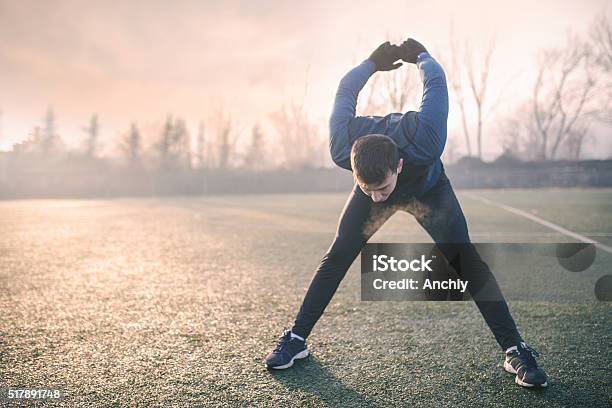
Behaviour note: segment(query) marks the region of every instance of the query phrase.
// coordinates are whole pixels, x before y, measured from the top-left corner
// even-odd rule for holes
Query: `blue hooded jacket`
[[[330,121],[330,150],[333,161],[341,167],[351,171],[350,156],[352,144],[360,137],[370,134],[383,134],[392,138],[400,149],[400,155],[404,160],[403,168],[398,177],[398,186],[417,196],[424,194],[437,182],[443,169],[440,158],[445,146],[447,135],[447,122],[449,105],[448,92],[444,71],[437,61],[424,51],[418,57],[416,63],[423,82],[423,95],[419,111],[409,111],[405,113],[391,113],[385,116],[356,116],[356,106],[359,93],[376,69],[374,62],[366,60],[346,74],[341,80],[338,88]]]

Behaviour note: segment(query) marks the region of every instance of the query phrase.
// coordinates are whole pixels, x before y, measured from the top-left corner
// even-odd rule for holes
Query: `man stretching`
[[[398,208],[411,213],[432,238],[444,256],[462,278],[469,282],[468,289],[482,315],[505,354],[504,370],[516,375],[515,383],[528,387],[545,387],[547,383],[546,375],[536,362],[537,353],[524,342],[517,329],[506,303],[488,266],[480,257],[470,242],[466,221],[440,159],[447,137],[448,93],[444,71],[421,44],[409,38],[398,47],[387,42],[378,47],[369,58],[347,73],[340,82],[330,120],[330,149],[332,158],[337,165],[351,171],[356,182],[340,216],[335,238],[323,258],[314,276],[291,330],[286,330],[280,338],[277,347],[264,359],[268,369],[284,369],[292,366],[295,359],[307,357],[309,353],[305,340],[324,311],[353,261],[370,238]],[[392,113],[384,117],[371,116],[355,117],[358,94],[372,74],[378,71],[391,71],[403,65],[398,59],[417,65],[423,82],[423,94],[420,110],[403,113]],[[478,296],[485,283],[488,298],[484,299]]]

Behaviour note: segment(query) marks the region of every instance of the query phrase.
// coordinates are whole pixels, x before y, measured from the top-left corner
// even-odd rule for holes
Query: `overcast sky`
[[[584,32],[597,14],[606,10],[607,0],[434,1],[323,1],[301,2],[262,1],[24,1],[0,0],[0,108],[2,112],[0,150],[5,150],[28,135],[32,128],[40,123],[47,107],[52,105],[57,115],[59,133],[74,145],[83,135],[81,129],[93,112],[98,113],[102,124],[101,139],[109,141],[128,128],[131,120],[143,125],[162,121],[168,113],[185,118],[190,128],[195,129],[200,120],[207,121],[216,109],[231,111],[233,119],[245,128],[255,121],[263,121],[285,101],[301,98],[308,83],[305,101],[309,115],[324,125],[327,121],[337,84],[342,75],[388,37],[399,38],[410,36],[419,40],[435,55],[443,55],[448,49],[451,21],[458,37],[479,49],[495,36],[497,45],[493,60],[493,95],[512,77],[514,82],[503,102],[507,105],[529,92],[538,49],[562,44],[568,31]],[[499,141],[490,132],[484,148],[490,154],[499,152]],[[461,138],[455,113],[451,112],[451,137]],[[612,149],[604,139],[604,151]]]

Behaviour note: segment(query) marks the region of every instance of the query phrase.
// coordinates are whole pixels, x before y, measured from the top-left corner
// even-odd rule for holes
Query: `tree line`
[[[536,65],[537,74],[530,91],[512,112],[504,117],[497,114],[503,92],[495,98],[490,91],[496,42],[493,38],[480,53],[468,42],[461,42],[451,28],[449,46],[437,57],[446,70],[452,107],[460,118],[462,135],[449,135],[444,158],[447,163],[456,162],[461,155],[483,159],[483,139],[493,136],[502,142],[505,156],[537,161],[564,159],[580,160],[595,124],[612,125],[612,26],[607,15],[603,13],[592,22],[586,33],[569,35],[558,47],[542,50]],[[183,118],[168,116],[158,128],[144,130],[136,123],[131,123],[113,147],[114,154],[104,158],[100,154],[102,119],[94,113],[82,128],[84,135],[81,149],[74,151],[67,148],[57,130],[57,118],[53,109],[49,108],[40,125],[36,126],[25,141],[15,144],[11,152],[4,154],[4,162],[10,156],[10,171],[44,171],[44,165],[60,167],[62,160],[105,161],[110,165],[134,169],[177,171],[192,169],[228,170],[233,169],[265,170],[275,168],[290,168],[305,169],[331,165],[327,147],[326,126],[309,117],[303,99],[283,105],[267,117],[265,123],[254,124],[248,129],[241,128],[227,111],[219,109],[207,123],[201,122],[193,136]],[[404,69],[372,77],[360,97],[358,114],[372,115],[406,111],[418,102],[421,85],[414,72]]]
[[[582,158],[585,144],[594,141],[590,136],[595,125],[612,126],[612,26],[608,14],[601,13],[583,34],[570,33],[558,46],[540,51],[536,62],[518,61],[517,66],[535,65],[536,76],[519,105],[502,115],[499,107],[507,105],[505,98],[512,90],[516,78],[509,77],[497,95],[492,95],[491,84],[492,73],[496,68],[492,58],[497,50],[495,38],[491,38],[483,49],[477,50],[473,43],[461,41],[451,25],[448,47],[435,55],[446,71],[451,107],[460,117],[460,135],[449,135],[445,151],[446,162],[454,163],[461,155],[483,159],[483,140],[488,137],[498,139],[503,148],[503,155],[525,160],[540,161],[564,159],[577,160]],[[391,75],[374,76],[368,84],[359,108],[363,114],[382,115],[389,112],[402,112],[415,107],[421,91],[421,81],[404,70],[397,70]]]

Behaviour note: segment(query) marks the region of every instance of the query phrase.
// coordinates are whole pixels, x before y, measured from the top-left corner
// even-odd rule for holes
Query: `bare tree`
[[[56,119],[55,114],[51,106],[47,111],[47,112],[44,118],[44,124],[41,145],[41,149],[43,153],[47,153],[54,152],[59,146],[59,138],[56,132]]]
[[[502,136],[502,143],[503,153],[502,155],[515,157],[519,156],[520,152],[521,126],[520,120],[513,116],[504,120],[499,123],[500,129],[500,133]]]
[[[314,167],[322,163],[324,147],[324,142],[320,137],[317,127],[309,118],[304,109],[303,104],[293,103],[281,105],[281,108],[269,115],[271,123],[279,138],[281,148],[283,153],[284,165],[289,167],[306,168]]]
[[[176,120],[174,128],[174,135],[175,153],[176,159],[180,166],[184,168],[191,168],[191,159],[190,136],[184,119],[180,118]]]
[[[479,69],[479,73],[477,75],[471,49],[467,48],[467,59],[466,63],[467,69],[467,73],[469,80],[469,85],[477,110],[476,134],[477,146],[477,154],[478,158],[482,159],[482,140],[483,118],[487,100],[487,88],[490,70],[491,57],[495,48],[495,42],[492,40],[485,52],[483,62]]]
[[[158,146],[160,165],[160,169],[172,169],[190,167],[190,160],[189,137],[184,120],[180,119],[173,121],[171,116],[168,116],[166,120]]]
[[[450,53],[449,70],[447,77],[454,101],[459,108],[467,155],[471,157],[473,153],[471,140],[470,121],[467,116],[468,104],[473,104],[476,111],[475,126],[476,150],[477,157],[482,159],[482,141],[483,129],[486,118],[490,115],[495,104],[489,103],[488,87],[491,69],[491,61],[495,48],[495,40],[491,39],[477,64],[474,49],[466,42],[461,46],[451,27],[450,42]]]
[[[590,30],[590,35],[591,43],[593,44],[596,57],[596,62],[602,65],[608,70],[612,70],[612,25],[609,17],[606,13],[602,13],[592,24]]]
[[[503,151],[502,155],[528,161],[539,159],[537,134],[532,116],[532,107],[530,101],[523,103],[508,117],[498,122],[499,128],[498,132],[502,137],[502,145]]]
[[[168,116],[164,125],[161,138],[159,142],[159,158],[160,168],[165,168],[169,166],[170,158],[170,150],[172,142],[173,125],[171,116]]]
[[[256,124],[252,127],[251,136],[251,142],[249,147],[244,158],[244,164],[247,168],[260,169],[266,167],[265,146],[264,136],[258,124]]]
[[[462,128],[465,140],[466,150],[468,156],[472,156],[472,151],[468,123],[467,119],[464,93],[463,80],[464,73],[463,70],[463,64],[459,60],[460,50],[456,38],[451,29],[451,36],[450,47],[451,55],[449,67],[451,72],[447,75],[447,79],[453,92],[453,98],[459,109],[461,117]]]
[[[133,122],[130,126],[130,130],[129,131],[124,139],[121,144],[121,149],[124,153],[127,158],[129,165],[135,166],[141,164],[141,158],[142,138],[139,130],[137,124]]]
[[[232,167],[236,154],[236,148],[240,135],[240,129],[236,129],[236,125],[232,120],[230,114],[226,112],[223,108],[219,108],[214,112],[212,120],[212,128],[214,131],[214,137],[210,138],[205,149],[207,167],[222,169],[227,169]]]
[[[29,135],[28,139],[13,146],[13,151],[20,153],[40,153],[44,156],[52,156],[57,154],[64,147],[60,138],[56,132],[56,122],[55,115],[52,109],[50,107],[44,116],[42,127],[37,125]]]
[[[196,149],[195,153],[197,166],[199,169],[204,168],[205,164],[204,156],[205,142],[205,130],[204,123],[200,122],[198,129],[198,133],[196,143]]]
[[[560,146],[572,135],[574,144],[583,142],[585,137],[576,137],[588,128],[593,116],[593,111],[589,104],[596,90],[596,83],[591,71],[591,57],[587,45],[575,38],[570,38],[565,47],[544,52],[542,56],[533,90],[531,117],[533,121],[537,145],[538,157],[543,160],[556,158]],[[575,152],[580,152],[581,146],[571,148]]]
[[[593,51],[595,63],[599,69],[597,73],[600,85],[597,87],[601,89],[603,102],[602,107],[596,116],[598,120],[612,125],[612,24],[608,15],[604,11],[599,17],[595,19],[591,25],[589,38]]]
[[[219,131],[218,138],[218,154],[219,152],[218,161],[218,167],[222,169],[227,168],[230,161],[230,156],[232,152],[233,144],[230,138],[231,132],[231,128],[230,123],[228,120],[222,127]]]
[[[568,159],[572,160],[579,160],[585,140],[588,138],[588,134],[590,123],[585,123],[575,126],[571,131],[570,129],[566,142]]]
[[[97,114],[93,114],[90,119],[89,125],[83,127],[83,131],[87,134],[86,145],[86,155],[91,158],[95,156],[97,148],[97,144],[99,131],[99,123]]]

